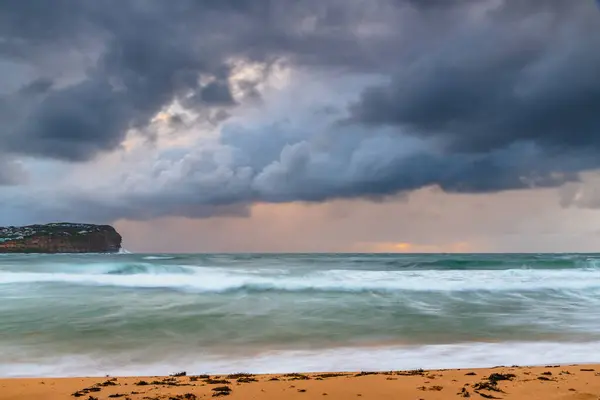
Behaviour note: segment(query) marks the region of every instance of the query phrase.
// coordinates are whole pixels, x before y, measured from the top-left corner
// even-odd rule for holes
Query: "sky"
[[[0,226],[63,221],[113,224],[123,235],[126,249],[137,252],[559,252],[598,251],[600,244],[600,8],[595,0],[180,0],[82,1],[4,0],[0,8]]]

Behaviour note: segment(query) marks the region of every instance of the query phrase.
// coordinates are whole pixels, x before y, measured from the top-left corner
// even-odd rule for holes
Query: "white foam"
[[[242,289],[299,291],[308,290],[349,292],[364,291],[508,291],[551,289],[561,290],[600,289],[600,269],[532,270],[528,269],[463,271],[459,270],[438,271],[434,270],[414,271],[368,271],[346,270],[314,271],[300,275],[264,273],[254,271],[228,270],[224,268],[199,268],[188,266],[151,265],[147,268],[143,264],[134,267],[132,274],[115,274],[106,266],[96,267],[94,272],[84,270],[80,273],[73,273],[73,268],[68,272],[0,272],[0,284],[47,283],[58,283],[136,288],[164,288],[178,290],[212,293]]]
[[[175,257],[173,256],[146,256],[142,258],[146,260],[168,260],[175,259]]]
[[[366,348],[344,348],[306,351],[302,350],[264,353],[251,357],[237,357],[230,355],[188,354],[174,354],[160,362],[132,362],[122,355],[111,357],[95,355],[75,355],[51,358],[0,363],[0,377],[34,377],[103,376],[107,374],[119,376],[138,375],[165,375],[184,369],[190,374],[221,374],[244,371],[254,373],[275,373],[321,371],[357,371],[364,370],[379,371],[417,369],[475,368],[502,365],[533,365],[583,363],[600,363],[600,342],[570,343],[540,342],[510,342],[506,343],[470,343],[449,345],[405,346]]]

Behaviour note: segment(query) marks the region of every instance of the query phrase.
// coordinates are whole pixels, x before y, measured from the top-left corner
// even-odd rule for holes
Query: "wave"
[[[107,267],[104,263],[103,267],[106,271],[105,273],[109,275],[155,275],[178,274],[194,274],[196,268],[182,265],[167,265],[143,263],[122,263],[114,266],[109,263]]]
[[[169,260],[176,259],[176,257],[174,256],[144,256],[143,259],[146,260]]]
[[[556,270],[516,269],[510,270],[432,270],[410,271],[314,270],[300,274],[277,270],[250,270],[136,263],[117,264],[98,264],[91,270],[77,270],[70,266],[68,272],[0,272],[0,285],[15,284],[38,284],[45,283],[133,288],[157,288],[206,293],[214,293],[234,291],[294,291],[369,292],[420,291],[426,292],[438,291],[515,291],[600,289],[600,269]]]
[[[515,255],[493,255],[495,256],[488,255],[475,257],[472,255],[461,256],[441,257],[437,259],[417,260],[413,261],[401,258],[395,259],[383,260],[381,264],[391,267],[403,269],[424,269],[447,270],[486,270],[509,269],[523,268],[528,269],[563,269],[586,268],[596,268],[600,267],[600,258],[584,255],[554,255],[550,258],[547,254],[542,257]]]
[[[409,255],[375,254],[134,254],[124,251],[118,254],[0,254],[0,271],[7,265],[13,264],[17,267],[22,267],[23,263],[47,265],[55,268],[57,263],[76,264],[82,268],[86,268],[99,262],[115,263],[117,259],[121,262],[163,264],[171,265],[175,262],[200,267],[227,267],[252,268],[264,266],[274,266],[292,269],[336,269],[378,271],[455,270],[537,269],[542,270],[593,268],[600,268],[600,255],[596,254],[467,254],[460,255],[452,254]]]
[[[56,377],[97,376],[142,376],[165,375],[184,369],[190,374],[224,374],[242,371],[253,373],[285,373],[315,371],[341,372],[366,370],[379,371],[419,369],[480,368],[502,365],[530,365],[586,363],[595,363],[600,357],[600,342],[563,343],[557,342],[525,342],[477,343],[448,345],[403,346],[358,348],[343,348],[312,350],[294,350],[263,353],[246,357],[201,353],[201,357],[196,354],[190,354],[189,349],[184,353],[176,351],[161,356],[160,360],[148,359],[140,362],[140,354],[114,354],[66,355],[58,357],[36,357],[28,361],[23,351],[24,362],[0,362],[0,377],[33,377],[37,376]]]

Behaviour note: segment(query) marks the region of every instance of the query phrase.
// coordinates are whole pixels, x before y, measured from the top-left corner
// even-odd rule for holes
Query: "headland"
[[[0,227],[0,253],[112,253],[117,252],[121,249],[122,237],[112,226],[77,223],[69,223],[63,222],[38,225]]]

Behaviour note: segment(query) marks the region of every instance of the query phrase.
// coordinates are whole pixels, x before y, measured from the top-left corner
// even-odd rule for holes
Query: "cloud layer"
[[[352,118],[367,125],[391,125],[401,127],[415,135],[441,137],[452,151],[486,152],[518,142],[531,142],[559,150],[576,147],[599,146],[600,120],[596,117],[600,103],[600,80],[597,73],[600,68],[600,36],[600,21],[592,3],[555,1],[545,2],[522,1],[506,3],[480,20],[460,24],[458,20],[433,41],[428,41],[414,57],[400,64],[390,83],[366,89],[357,103],[352,106]]]
[[[0,4],[0,74],[0,155],[26,160],[49,160],[62,167],[49,183],[46,171],[32,167],[33,182],[26,183],[5,166],[0,174],[0,184],[22,184],[0,196],[6,215],[14,220],[72,218],[92,220],[145,219],[168,215],[199,217],[221,214],[246,216],[248,204],[264,202],[323,201],[339,198],[380,198],[433,185],[449,192],[477,193],[553,186],[579,181],[579,173],[600,167],[595,154],[600,143],[600,13],[592,1],[411,0],[257,1],[243,0],[158,2],[86,2],[60,0],[49,10],[44,2],[5,1]],[[131,138],[143,138],[143,144],[131,149]],[[259,66],[261,73],[250,75],[251,66]],[[286,71],[285,78],[277,77],[277,67]],[[185,137],[186,144],[172,144]]]

